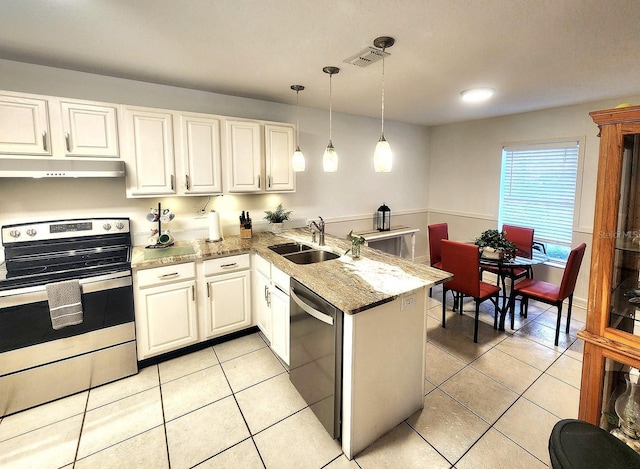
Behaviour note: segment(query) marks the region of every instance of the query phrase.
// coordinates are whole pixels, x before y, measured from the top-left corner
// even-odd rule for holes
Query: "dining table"
[[[532,275],[533,270],[532,267],[543,263],[548,260],[548,256],[544,253],[533,249],[531,258],[519,256],[509,257],[504,257],[499,259],[487,257],[480,255],[480,267],[490,267],[497,268],[499,273],[498,278],[502,280],[501,291],[502,306],[498,306],[500,317],[498,327],[499,330],[504,331],[505,318],[511,307],[515,308],[515,302],[511,300],[514,293],[514,282],[510,282],[507,289],[506,276],[514,277],[513,273],[517,269],[529,269]],[[512,317],[512,329],[515,311],[511,311]]]

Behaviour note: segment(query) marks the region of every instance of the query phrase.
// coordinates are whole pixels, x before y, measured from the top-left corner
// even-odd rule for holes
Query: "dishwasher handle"
[[[290,295],[292,299],[300,308],[313,317],[329,325],[333,326],[334,322],[334,318],[324,313],[313,308],[307,304],[295,293],[293,288],[290,289]]]

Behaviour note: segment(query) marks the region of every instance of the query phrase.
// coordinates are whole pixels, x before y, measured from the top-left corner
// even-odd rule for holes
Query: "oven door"
[[[11,356],[12,360],[0,360],[0,376],[26,368],[84,353],[135,339],[132,277],[130,270],[80,280],[82,295],[83,323],[54,330],[52,327],[45,285],[0,292],[0,354],[4,358]],[[38,353],[27,353],[26,348]]]

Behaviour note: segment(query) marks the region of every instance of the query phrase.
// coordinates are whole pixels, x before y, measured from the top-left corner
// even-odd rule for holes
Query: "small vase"
[[[360,251],[361,245],[359,244],[352,244],[351,251],[350,251],[352,259],[359,259],[360,257]]]
[[[283,230],[283,223],[272,223],[272,233],[277,234],[281,234]]]
[[[626,388],[625,392],[616,399],[615,406],[615,411],[619,418],[619,425],[623,433],[631,438],[636,439],[640,436],[640,391],[638,388],[638,384],[631,381],[628,372],[625,376]]]

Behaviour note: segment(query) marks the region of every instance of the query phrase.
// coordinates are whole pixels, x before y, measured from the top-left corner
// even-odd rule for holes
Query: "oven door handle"
[[[22,294],[19,290],[14,294],[6,296],[0,296],[0,308],[3,308],[34,303],[42,301],[47,301],[48,298],[45,284],[34,289],[30,288]],[[103,279],[97,278],[94,280],[88,279],[80,280],[81,291],[83,295],[132,285],[132,276],[129,274],[123,277]]]

